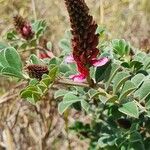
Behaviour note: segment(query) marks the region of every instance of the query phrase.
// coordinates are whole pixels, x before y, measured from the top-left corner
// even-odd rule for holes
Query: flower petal
[[[79,82],[79,83],[87,81],[86,80],[86,79],[85,75],[81,74],[76,74],[78,75],[71,75],[70,78],[75,82]]]
[[[99,67],[104,65],[110,60],[106,57],[102,57],[104,58],[97,59],[93,59],[92,61],[92,65],[96,67]]]
[[[65,60],[66,63],[74,63],[75,62],[73,57],[74,56],[70,55],[66,57]]]

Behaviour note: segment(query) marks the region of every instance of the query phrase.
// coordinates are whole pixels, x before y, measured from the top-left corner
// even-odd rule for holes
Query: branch
[[[61,84],[66,85],[70,86],[68,85],[72,86],[76,86],[85,87],[89,87],[88,83],[80,83],[76,82],[66,79],[60,79],[56,81],[55,80],[55,84]]]
[[[18,52],[20,53],[28,51],[32,51],[37,49],[43,51],[48,51],[50,56],[50,58],[54,58],[55,56],[51,50],[47,48],[44,48],[40,46],[36,46],[36,47],[31,48],[20,51]]]

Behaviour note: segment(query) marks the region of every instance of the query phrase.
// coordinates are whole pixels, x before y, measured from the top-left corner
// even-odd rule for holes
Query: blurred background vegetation
[[[123,38],[130,42],[133,46],[147,51],[150,50],[150,0],[85,0],[90,9],[90,12],[94,17],[97,23],[106,29],[108,39]],[[63,0],[15,0],[0,0],[0,42],[7,30],[13,28],[13,15],[19,14],[24,17],[31,21],[35,19],[43,19],[46,21],[48,28],[46,34],[47,40],[52,42],[53,46],[53,50],[55,54],[59,54],[60,50],[58,46],[58,41],[62,38],[64,34],[66,29],[69,29],[69,20],[65,5]],[[36,135],[40,132],[36,132],[36,130],[32,131],[32,129],[35,129],[40,123],[41,128],[46,126],[45,121],[43,124],[43,120],[40,120],[38,114],[43,112],[44,117],[49,114],[48,109],[49,105],[42,105],[41,112],[34,107],[26,103],[21,104],[21,114],[15,123],[18,121],[18,126],[13,125],[14,130],[10,132],[17,132],[17,137],[22,132],[19,126],[23,126],[27,121],[31,121],[32,125],[34,124],[35,128],[29,125],[29,135],[31,131],[31,136],[36,139]],[[2,122],[8,120],[12,119],[15,115],[17,108],[20,108],[20,103],[15,103],[20,99],[14,99],[16,100],[9,103],[1,104],[0,107],[1,110],[0,115],[0,130],[2,129]],[[0,96],[4,94],[8,91],[12,90],[16,81],[16,80],[7,79],[0,76]],[[27,138],[27,145],[35,145],[25,132],[19,139],[23,138]],[[81,149],[83,149],[82,142],[76,139],[79,145],[81,145]],[[61,144],[65,145],[64,139],[59,144],[65,149]],[[5,131],[9,133],[9,130],[5,127]],[[23,149],[29,148],[29,146],[25,146]],[[20,144],[25,141],[18,141]],[[54,116],[58,116],[57,112]],[[32,115],[31,111],[35,112]],[[57,146],[57,143],[54,139],[54,141]],[[0,131],[0,138],[2,132]],[[57,149],[55,146],[53,149]],[[60,131],[62,131],[62,126]],[[28,132],[28,130],[23,130]],[[58,137],[61,139],[63,137]],[[35,114],[36,112],[35,111],[39,111]],[[27,109],[27,105],[29,105]],[[14,112],[14,108],[16,109]],[[11,116],[13,113],[13,117]],[[36,133],[34,136],[34,132]],[[77,147],[78,150],[80,149]],[[10,97],[11,100],[11,94]]]
[[[143,40],[150,38],[150,0],[85,0],[90,8],[91,13],[94,17],[98,24],[102,25],[102,26],[106,27],[108,34],[109,38],[124,38],[130,41],[134,46],[139,47],[141,46]],[[48,27],[47,33],[47,37],[58,49],[57,44],[63,35],[66,29],[69,29],[69,21],[68,17],[63,0],[42,0],[44,1],[36,0],[28,0],[24,1],[18,0],[0,0],[0,12],[1,16],[0,23],[0,32],[2,36],[6,30],[13,27],[12,20],[13,16],[18,13],[23,16],[31,20],[36,19],[45,19],[47,23]],[[34,6],[33,2],[35,2],[35,8],[36,14],[34,14]],[[56,48],[56,53],[59,52]]]

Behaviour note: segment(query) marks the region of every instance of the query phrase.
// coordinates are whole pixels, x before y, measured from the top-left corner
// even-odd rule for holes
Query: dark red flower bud
[[[41,79],[43,74],[48,74],[49,70],[48,72],[48,67],[46,66],[34,64],[30,64],[32,65],[25,66],[27,67],[25,68],[27,71],[30,77],[39,79],[40,81]]]
[[[31,26],[25,19],[18,15],[14,16],[14,24],[16,28],[17,31],[21,34],[24,39],[28,40],[33,38],[34,34],[33,30],[32,32],[32,27]]]

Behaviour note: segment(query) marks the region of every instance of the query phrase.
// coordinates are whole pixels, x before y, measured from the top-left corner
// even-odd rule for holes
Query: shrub
[[[78,136],[82,139],[89,139],[90,141],[89,149],[115,149],[131,149],[140,150],[149,149],[150,145],[149,141],[150,137],[149,125],[150,121],[150,55],[131,46],[130,43],[122,39],[115,39],[108,41],[105,40],[105,29],[104,29],[97,25],[92,16],[89,15],[89,9],[83,0],[65,0],[70,19],[72,29],[66,32],[64,38],[58,43],[62,51],[59,57],[54,56],[52,52],[52,43],[44,39],[44,33],[46,30],[46,25],[45,21],[40,20],[30,23],[20,16],[14,17],[16,29],[7,32],[3,42],[0,42],[0,74],[18,78],[22,81],[25,80],[27,84],[26,88],[22,90],[20,94],[22,98],[33,104],[41,100],[44,95],[55,85],[63,85],[65,89],[60,89],[56,91],[54,97],[58,106],[58,110],[61,115],[63,114],[67,117],[71,109],[83,112],[90,117],[90,123],[76,121],[69,129],[75,131]],[[21,58],[23,53],[27,53],[29,56],[26,61],[26,65]],[[41,44],[41,38],[45,41],[44,44]]]

